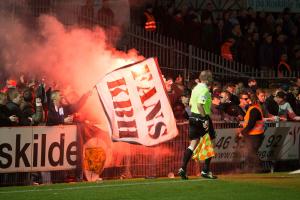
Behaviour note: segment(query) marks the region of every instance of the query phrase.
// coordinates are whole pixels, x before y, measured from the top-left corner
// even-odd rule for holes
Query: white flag
[[[112,140],[117,141],[122,141],[126,142],[137,143],[148,146],[152,146],[171,139],[177,136],[178,132],[175,119],[166,92],[159,67],[156,59],[150,57],[149,59],[119,68],[105,75],[103,79],[96,85],[97,90],[106,113],[107,118],[109,122]]]

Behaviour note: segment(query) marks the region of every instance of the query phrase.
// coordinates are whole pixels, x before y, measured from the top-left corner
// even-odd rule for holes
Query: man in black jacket
[[[35,98],[34,95],[33,91],[30,89],[26,89],[23,94],[23,98],[24,100],[21,105],[20,107],[25,117],[30,119],[31,121],[31,125],[37,125],[42,122],[43,118],[43,110],[42,103],[40,98]]]
[[[74,116],[73,114],[77,112],[83,105],[91,94],[91,90],[82,96],[76,104],[63,103],[64,98],[59,90],[55,90],[51,92],[51,95],[48,107],[48,115],[46,123],[46,125],[51,125],[68,124],[72,124],[73,122]]]
[[[2,92],[0,92],[0,127],[9,126],[10,126],[14,123],[17,123],[18,119],[16,116],[8,114],[10,113],[6,105],[7,101],[7,94]]]
[[[11,116],[13,115],[17,117],[18,117],[18,123],[14,123],[13,125],[19,125],[24,126],[31,125],[31,120],[27,117],[24,114],[20,108],[20,104],[22,103],[23,99],[23,98],[20,92],[15,88],[10,88],[8,91],[8,95],[9,99],[8,103],[6,105],[9,111],[9,115]]]

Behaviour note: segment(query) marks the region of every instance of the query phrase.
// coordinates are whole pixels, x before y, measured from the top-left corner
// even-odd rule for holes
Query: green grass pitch
[[[60,184],[32,186],[4,187],[0,187],[0,199],[3,200],[30,200],[36,199],[39,200],[75,200],[79,199],[86,200],[107,200],[149,200],[157,199],[164,200],[198,200],[202,199],[209,200],[215,200],[222,199],[229,200],[233,199],[244,200],[300,200],[300,174],[292,175],[285,173],[274,173],[272,174],[252,174],[230,175],[222,175],[216,180],[209,180],[197,177],[192,177],[188,180],[182,180],[178,178],[171,179],[167,178],[149,179],[107,180],[97,183],[86,183],[88,182]]]

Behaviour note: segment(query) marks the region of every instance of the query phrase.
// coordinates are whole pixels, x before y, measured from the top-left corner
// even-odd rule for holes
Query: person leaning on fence
[[[63,97],[63,96],[59,90],[55,90],[51,92],[51,95],[48,107],[49,108],[48,113],[47,122],[46,120],[46,125],[53,125],[68,124],[72,124],[74,119],[74,114],[84,105],[88,98],[92,93],[92,90],[89,91],[81,96],[81,98],[74,104],[70,104],[63,101],[66,101],[65,97]]]
[[[23,100],[23,96],[22,95],[17,88],[11,88],[9,89],[8,90],[8,99],[9,99],[6,105],[9,111],[9,115],[11,116],[15,116],[19,119],[12,125],[16,126],[18,125],[22,126],[26,126],[31,125],[31,119],[25,115],[25,113],[21,110],[20,106]]]
[[[183,162],[181,167],[178,172],[182,179],[188,179],[186,172],[187,165],[192,156],[195,149],[199,142],[199,139],[204,136],[209,131],[210,138],[213,139],[215,138],[215,132],[213,127],[212,122],[209,116],[211,112],[211,101],[212,103],[211,95],[209,89],[213,81],[212,77],[212,73],[209,71],[202,71],[199,76],[200,82],[193,88],[190,100],[191,111],[191,115],[189,118],[189,133],[190,145],[185,151],[183,158]],[[201,172],[201,176],[205,178],[214,179],[217,177],[215,175],[214,177],[209,169],[211,157],[205,160],[204,167]]]
[[[0,92],[0,127],[11,126],[14,124],[16,124],[18,120],[18,117],[13,115],[10,115],[10,111],[8,109],[6,105],[7,101],[7,94],[3,92]]]
[[[26,118],[29,118],[31,122],[30,125],[37,125],[43,121],[43,110],[42,103],[40,98],[35,98],[34,93],[32,90],[27,88],[23,93],[23,101],[20,106],[21,110],[22,110],[23,114]]]
[[[246,168],[250,170],[250,171],[254,171],[258,169],[259,166],[260,168],[260,160],[258,154],[258,150],[261,145],[264,138],[265,125],[264,123],[263,116],[263,112],[259,104],[259,100],[255,94],[253,94],[250,98],[250,105],[248,109],[244,118],[244,122],[242,123],[243,127],[241,131],[238,134],[238,138],[244,138],[245,140],[247,149],[245,161]]]

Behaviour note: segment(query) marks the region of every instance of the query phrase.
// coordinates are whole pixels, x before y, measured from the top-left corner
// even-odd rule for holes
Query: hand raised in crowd
[[[35,100],[36,106],[42,106],[42,102],[41,98],[36,98]]]
[[[20,82],[23,84],[25,84],[25,78],[24,80],[25,75],[23,74],[21,74],[19,78]]]

